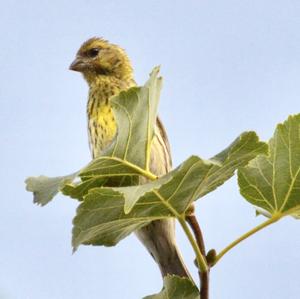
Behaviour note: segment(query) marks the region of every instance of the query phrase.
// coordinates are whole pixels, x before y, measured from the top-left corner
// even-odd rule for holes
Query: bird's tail
[[[172,218],[167,220],[157,220],[152,222],[148,225],[142,228],[135,233],[150,253],[158,265],[160,269],[161,273],[163,277],[169,274],[177,275],[181,277],[191,277],[183,261],[182,257],[178,248],[176,244],[175,235],[175,222]]]

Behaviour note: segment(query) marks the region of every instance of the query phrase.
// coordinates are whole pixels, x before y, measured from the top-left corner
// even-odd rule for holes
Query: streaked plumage
[[[104,148],[110,144],[116,132],[116,125],[109,102],[110,97],[117,94],[121,91],[135,85],[132,68],[128,57],[123,49],[100,38],[92,38],[85,42],[80,48],[74,61],[70,67],[70,69],[81,72],[88,83],[89,87],[89,95],[87,108],[89,137],[91,151],[94,158],[100,155]],[[187,271],[183,263],[175,241],[175,223],[173,219],[166,220],[155,221],[136,232],[136,234],[148,250],[158,264],[163,276],[167,274],[175,274],[181,276],[188,276]],[[161,122],[158,117],[155,132],[155,136],[152,143],[151,149],[150,170],[157,175],[163,175],[171,169],[171,160],[170,149],[166,133]],[[141,183],[145,182],[145,179],[141,179]]]

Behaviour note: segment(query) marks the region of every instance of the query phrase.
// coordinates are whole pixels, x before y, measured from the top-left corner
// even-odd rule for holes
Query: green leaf
[[[101,175],[99,176],[89,177],[82,181],[77,183],[65,184],[60,190],[63,194],[75,199],[82,201],[89,190],[98,187],[108,186],[112,187],[117,186],[132,186],[137,185],[139,181],[139,177],[135,176],[114,176],[110,177]]]
[[[74,252],[80,244],[91,245],[97,245],[112,246],[118,243],[122,239],[128,235],[133,231],[143,226],[153,220],[157,219],[157,217],[143,216],[144,213],[143,206],[139,206],[129,214],[124,214],[124,197],[118,192],[108,188],[93,188],[85,197],[84,201],[79,206],[77,210],[77,214],[73,221],[73,236],[72,241]]]
[[[296,218],[300,218],[300,114],[289,117],[283,124],[278,125],[272,138],[269,142],[269,156],[261,155],[249,163],[249,165],[239,170],[238,175],[238,181],[241,194],[251,203],[260,209],[258,213],[268,217],[282,217],[288,215],[294,216]]]
[[[159,67],[157,67],[150,73],[150,78],[144,86],[140,87],[134,87],[122,92],[110,100],[116,120],[118,128],[122,128],[122,130],[118,132],[114,141],[103,154],[103,156],[116,157],[129,162],[143,169],[148,170],[150,158],[150,151],[151,143],[153,138],[155,125],[157,116],[157,111],[161,87],[162,87],[162,78],[158,77]]]
[[[153,190],[157,190],[164,184],[171,180],[174,174],[175,173],[170,173],[154,181],[141,185],[133,186],[127,187],[129,186],[123,187],[114,188],[112,189],[116,191],[122,193],[125,199],[124,211],[126,215],[130,212],[136,203],[145,193],[150,192]]]
[[[233,176],[235,171],[239,168],[246,165],[259,154],[267,153],[268,147],[266,143],[259,141],[259,139],[255,132],[251,131],[242,133],[235,141],[224,150],[220,153],[209,160],[212,163],[207,172],[206,176],[201,183],[198,188],[197,197],[202,197],[224,183],[227,180]]]
[[[89,189],[97,187],[106,186],[110,187],[119,186],[133,186],[139,184],[139,175],[145,175],[154,178],[157,177],[150,173],[127,161],[122,160],[114,157],[100,156],[89,163],[89,165],[82,169],[79,174],[81,181],[73,184],[67,184],[62,190],[63,194],[67,195],[80,200],[83,200],[83,196],[87,194]]]
[[[63,186],[60,191],[65,195],[69,196],[72,198],[80,200],[80,201],[83,200],[84,195],[86,195],[90,189],[104,186],[105,184],[108,180],[108,178],[99,177],[95,177],[78,183],[73,183],[67,184]]]
[[[58,177],[52,177],[52,178],[44,176],[30,177],[25,180],[26,186],[27,191],[33,192],[34,198],[34,202],[43,206],[50,202],[57,193],[67,184],[71,182],[75,179],[78,174],[78,172],[72,174],[64,176]]]
[[[209,160],[204,160],[196,156],[192,156],[173,171],[157,180],[144,185],[133,187],[129,187],[114,189],[123,193],[125,200],[125,212],[128,213],[143,194],[164,185],[166,186],[161,190],[165,199],[168,201],[175,199],[179,201],[180,199],[183,206],[183,210],[178,210],[179,213],[183,213],[190,203],[212,191],[222,184],[232,176],[237,168],[246,164],[260,153],[266,153],[267,149],[267,145],[263,142],[259,142],[257,135],[253,132],[245,132],[238,137],[231,145],[219,154]],[[173,191],[169,194],[164,194],[164,188]],[[184,172],[184,177],[180,174]]]
[[[86,167],[81,170],[79,175],[83,183],[64,186],[63,193],[77,199],[82,200],[89,189],[102,186],[121,186],[136,185],[138,181],[137,175],[146,175],[154,177],[151,173],[147,172],[150,156],[150,147],[153,136],[161,87],[162,79],[158,77],[159,69],[157,66],[152,72],[149,79],[143,87],[134,87],[122,92],[110,100],[116,120],[118,128],[122,128],[116,136],[110,147],[99,157],[94,160]]]
[[[96,188],[89,191],[83,202],[78,208],[77,215],[74,220],[73,241],[73,245],[75,249],[81,244],[103,245],[110,246],[114,245],[130,233],[154,220],[172,217],[183,217],[186,210],[193,201],[213,190],[224,182],[233,175],[236,168],[242,165],[244,165],[258,154],[266,151],[266,145],[258,141],[257,137],[254,133],[250,132],[241,135],[235,142],[219,155],[210,160],[203,160],[199,157],[193,156],[188,159],[173,171],[158,179],[143,185],[129,187],[111,188]]]
[[[61,191],[66,195],[82,200],[84,196],[90,188],[104,186],[117,186],[136,185],[138,180],[137,175],[155,176],[147,171],[150,157],[150,147],[154,132],[155,123],[157,115],[157,110],[162,82],[162,78],[158,77],[159,67],[156,67],[152,72],[149,79],[143,87],[134,87],[122,92],[111,99],[112,108],[115,115],[118,128],[122,128],[118,133],[112,143],[103,154],[104,155],[94,160],[79,172],[82,182],[71,184],[71,183],[79,173],[70,175],[51,178],[43,176],[37,177],[31,177],[26,180],[27,185],[26,189],[34,193],[34,202],[44,205],[51,201],[56,194]]]
[[[150,296],[144,297],[144,299],[200,299],[200,295],[198,289],[190,280],[186,278],[182,278],[174,275],[167,275],[164,279],[164,286],[162,290],[159,294],[152,295]]]

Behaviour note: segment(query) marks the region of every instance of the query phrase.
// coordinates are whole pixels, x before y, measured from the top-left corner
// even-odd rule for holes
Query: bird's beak
[[[76,57],[75,59],[70,66],[69,69],[75,71],[81,72],[85,71],[88,67],[88,63],[81,57]]]

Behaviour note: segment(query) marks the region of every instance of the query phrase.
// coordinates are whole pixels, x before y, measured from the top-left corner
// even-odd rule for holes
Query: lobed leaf
[[[159,179],[155,180],[143,185],[114,188],[99,188],[91,189],[78,209],[77,214],[74,220],[73,241],[74,248],[76,248],[81,244],[104,245],[109,246],[114,245],[130,233],[154,220],[162,219],[172,217],[183,217],[185,212],[193,201],[213,190],[224,182],[233,175],[236,168],[244,165],[258,154],[266,151],[266,145],[258,140],[257,136],[252,132],[243,134],[223,152],[215,157],[211,160],[203,160],[199,157],[193,156],[188,159],[177,168]]]
[[[204,160],[195,156],[190,157],[175,170],[153,182],[141,186],[129,187],[114,189],[123,193],[125,200],[125,212],[129,212],[130,210],[143,194],[159,187],[165,185],[160,191],[167,201],[181,201],[182,209],[178,210],[179,214],[184,212],[191,202],[203,196],[212,191],[222,184],[232,176],[237,168],[246,164],[260,153],[265,153],[267,150],[267,145],[259,141],[257,135],[253,132],[245,132],[238,137],[231,145],[219,154],[209,160]],[[171,194],[165,194],[164,189],[171,191]],[[184,177],[180,174],[185,172]],[[172,180],[170,181],[171,176]]]
[[[246,167],[241,168],[238,173],[238,181],[241,194],[252,204],[259,208],[258,213],[270,217],[274,216],[281,217],[288,215],[298,218],[300,217],[300,114],[291,116],[282,124],[279,124],[276,129],[272,138],[269,142],[269,155],[260,155],[249,163]]]
[[[34,202],[43,206],[50,202],[57,193],[60,192],[63,187],[74,180],[78,174],[78,172],[65,176],[55,177],[40,176],[36,177],[30,177],[25,180],[26,186],[27,191],[33,192],[34,198]]]
[[[112,108],[115,116],[118,128],[123,128],[118,133],[111,145],[105,151],[102,156],[92,161],[88,166],[84,168],[78,173],[65,176],[52,178],[44,176],[36,177],[30,177],[25,181],[27,190],[34,193],[34,202],[44,205],[51,201],[56,194],[61,191],[65,194],[77,199],[81,200],[90,188],[104,186],[116,186],[133,185],[137,184],[137,174],[147,170],[150,157],[150,147],[153,136],[157,114],[157,110],[162,82],[162,78],[158,77],[159,67],[156,67],[151,73],[149,79],[143,87],[134,87],[122,92],[118,95],[111,99]],[[71,183],[79,175],[82,181],[81,183]]]

